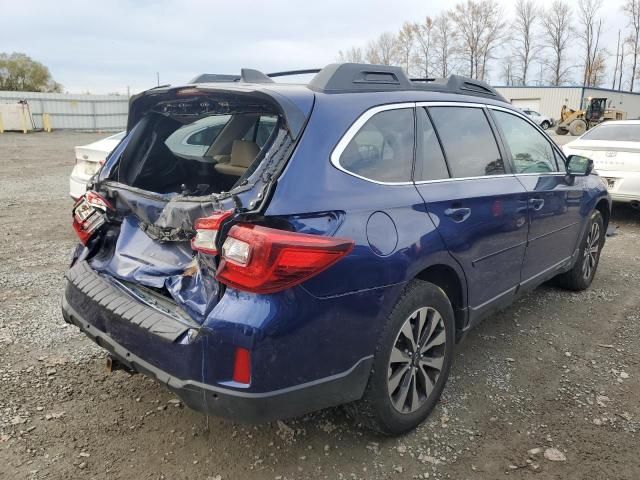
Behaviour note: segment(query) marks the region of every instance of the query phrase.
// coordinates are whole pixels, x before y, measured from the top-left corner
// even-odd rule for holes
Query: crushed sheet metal
[[[188,312],[197,322],[202,323],[217,302],[219,286],[211,270],[216,266],[203,264],[194,259],[189,242],[160,242],[151,238],[140,229],[140,224],[136,216],[130,215],[123,219],[118,237],[111,257],[107,259],[98,256],[89,261],[95,270],[112,276],[117,279],[135,283],[154,288],[166,288],[177,304]]]

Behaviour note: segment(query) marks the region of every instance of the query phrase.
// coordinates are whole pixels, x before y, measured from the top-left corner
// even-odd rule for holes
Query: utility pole
[[[616,77],[618,69],[619,61],[620,46],[620,42],[621,30],[619,30],[618,35],[617,45],[616,52],[616,62],[613,74],[613,82],[612,89],[615,90],[616,81]]]
[[[157,86],[160,86],[159,73],[160,72],[156,72],[157,82]]]

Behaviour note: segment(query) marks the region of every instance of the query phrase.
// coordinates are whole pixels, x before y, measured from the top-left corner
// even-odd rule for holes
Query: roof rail
[[[237,82],[259,84],[274,83],[272,78],[316,73],[307,86],[312,90],[325,93],[332,93],[415,90],[436,91],[447,93],[481,96],[493,98],[506,102],[505,98],[486,82],[457,75],[452,75],[445,79],[423,78],[409,78],[401,67],[395,66],[351,63],[333,63],[321,69],[308,69],[277,72],[266,74],[254,69],[241,69],[241,75],[203,74],[195,78],[191,83],[226,82]]]
[[[360,64],[350,63],[334,63],[323,68],[308,84],[311,89],[327,93],[392,90],[412,89],[412,85],[405,73],[400,67],[394,66]]]
[[[507,101],[495,89],[485,82],[456,75],[452,75],[445,79],[421,78],[409,79],[402,68],[394,66],[347,63],[338,63],[328,65],[315,76],[309,84],[309,88],[326,93],[370,91],[416,90],[439,91],[446,93],[451,93],[492,97],[503,101]]]
[[[317,74],[323,69],[319,68],[315,68],[311,69],[306,69],[286,71],[265,74],[269,77],[274,77],[291,76],[307,74]]]

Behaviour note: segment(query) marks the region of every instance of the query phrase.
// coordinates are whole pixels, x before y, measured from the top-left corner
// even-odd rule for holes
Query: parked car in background
[[[125,137],[125,132],[121,132],[90,144],[75,147],[75,152],[76,164],[72,171],[70,179],[70,196],[76,200],[84,195],[86,191],[86,184],[99,170],[108,155],[120,142]]]
[[[553,126],[554,124],[554,120],[547,116],[545,116],[534,110],[528,109],[522,109],[522,112],[526,115],[535,123],[545,130]]]
[[[596,272],[610,214],[610,199],[590,160],[577,156],[566,157],[546,134],[484,82],[457,76],[429,83],[411,81],[400,67],[345,63],[326,66],[306,85],[278,83],[259,71],[243,69],[240,81],[154,88],[131,99],[128,133],[92,182],[92,189],[74,205],[72,219],[79,241],[66,277],[62,316],[110,353],[111,365],[150,375],[164,384],[195,410],[251,423],[296,416],[342,403],[360,423],[387,434],[400,434],[416,427],[430,414],[445,387],[457,342],[483,319],[549,279],[571,290],[588,289]],[[205,119],[215,125],[214,117],[225,123],[217,135],[207,135],[200,159],[187,158],[181,150],[183,143],[166,141]]]
[[[628,203],[635,208],[640,209],[640,120],[629,120],[615,121],[611,120],[596,126],[575,140],[564,145],[563,150],[566,155],[579,155],[591,158],[594,162],[594,169],[606,180],[611,197],[614,201]]]

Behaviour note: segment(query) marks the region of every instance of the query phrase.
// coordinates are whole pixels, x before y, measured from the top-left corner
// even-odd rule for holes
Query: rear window
[[[384,111],[375,114],[365,123],[348,144],[340,156],[339,162],[342,167],[350,172],[369,179],[384,182],[405,182],[411,180],[414,145],[414,114],[412,108],[403,108]]]
[[[243,99],[231,97],[229,101],[222,101],[215,98],[199,97],[161,102],[148,112],[131,131],[130,140],[113,174],[117,181],[139,188],[160,193],[178,192],[187,195],[201,195],[230,191],[236,184],[250,177],[259,166],[267,151],[278,142],[282,142],[286,133],[284,122],[271,105],[261,103],[255,99]]]
[[[494,175],[505,173],[504,163],[502,159],[493,133],[483,110],[479,108],[463,107],[430,107],[429,112],[442,143],[446,157],[452,176],[458,178]]]
[[[591,130],[581,137],[582,139],[587,140],[619,141],[640,142],[640,125],[634,124],[606,124],[606,123]]]

